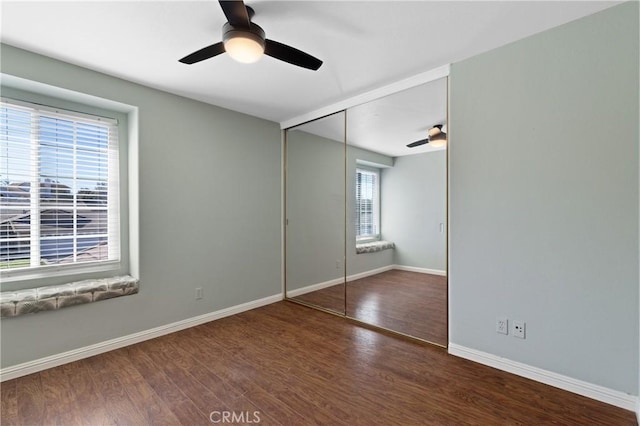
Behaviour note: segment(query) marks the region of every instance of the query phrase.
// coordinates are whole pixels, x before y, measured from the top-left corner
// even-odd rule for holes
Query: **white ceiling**
[[[324,60],[323,66],[316,72],[296,67],[265,56],[256,64],[240,64],[223,55],[192,65],[179,64],[178,59],[196,50],[221,40],[221,28],[226,19],[216,1],[48,1],[42,2],[1,0],[0,40],[5,43],[156,88],[273,121],[280,122],[437,67],[463,59],[617,4],[611,1],[532,1],[283,1],[251,0],[247,2],[257,12],[253,20],[265,30],[268,38],[296,47]],[[423,127],[434,123],[424,122]]]

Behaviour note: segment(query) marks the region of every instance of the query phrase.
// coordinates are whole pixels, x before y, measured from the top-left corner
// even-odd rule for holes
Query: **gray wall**
[[[51,312],[45,312],[2,321],[2,368],[77,348],[277,294],[281,291],[280,192],[281,157],[279,128],[277,124],[172,95],[10,47],[2,44],[1,57],[2,72],[32,80],[121,102],[139,107],[140,294]],[[194,287],[204,287],[204,300],[194,301]]]
[[[344,277],[345,223],[345,153],[344,144],[299,130],[292,130],[287,133],[287,180],[286,185],[287,197],[286,264],[286,278],[287,290],[292,290]]]
[[[452,65],[451,72],[450,135],[450,342],[632,394],[638,395],[639,320],[638,315],[639,240],[638,235],[638,75],[638,2],[630,2]],[[498,315],[526,321],[526,341],[495,333],[495,322]]]
[[[393,168],[383,169],[381,181],[382,205],[381,211],[383,239],[393,241],[396,245],[394,263],[399,265],[446,271],[446,234],[440,231],[440,223],[446,224],[446,151],[441,150],[433,152],[397,157]]]

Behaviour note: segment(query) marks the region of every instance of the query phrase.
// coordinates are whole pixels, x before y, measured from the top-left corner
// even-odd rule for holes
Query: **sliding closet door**
[[[347,316],[377,326],[444,346],[447,342],[446,215],[446,140],[447,80],[441,79],[359,105],[348,110],[347,137]],[[415,147],[406,147],[416,141]]]
[[[287,298],[309,305],[341,314],[345,313],[345,133],[345,113],[341,112],[285,131],[286,178],[286,219],[285,242],[286,246],[285,281]]]

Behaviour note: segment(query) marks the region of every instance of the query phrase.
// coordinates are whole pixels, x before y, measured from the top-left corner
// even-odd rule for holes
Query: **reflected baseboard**
[[[375,275],[392,270],[397,270],[436,275],[441,276],[447,276],[446,271],[408,266],[394,264],[350,275],[346,276],[346,281],[349,282]],[[345,281],[342,277],[310,285],[297,289],[287,291],[286,298],[292,298],[340,284]]]
[[[343,283],[345,279],[341,277],[339,278],[330,280],[310,285],[297,289],[287,291],[286,297],[291,298],[312,292]],[[374,275],[394,269],[394,265],[390,265],[384,267],[378,268],[360,273],[349,275],[345,278],[347,282],[352,281]]]
[[[287,298],[291,298],[295,297],[316,291],[321,290],[325,288],[340,284],[344,282],[344,280],[341,276],[340,278],[338,278],[310,285],[297,289],[291,290],[287,290],[286,295]]]
[[[440,270],[424,268],[408,266],[400,265],[393,265],[392,269],[413,272],[443,276],[447,276],[447,272],[444,270]]]
[[[390,265],[386,266],[370,270],[355,274],[349,275],[347,277],[346,281],[348,282],[353,281],[375,275],[394,269],[394,265]]]

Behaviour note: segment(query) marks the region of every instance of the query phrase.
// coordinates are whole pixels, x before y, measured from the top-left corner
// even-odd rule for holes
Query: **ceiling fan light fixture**
[[[180,59],[179,62],[190,65],[227,53],[236,61],[243,63],[253,63],[258,61],[262,56],[266,55],[290,64],[315,71],[319,69],[323,62],[307,53],[277,41],[266,39],[264,30],[256,24],[251,21],[256,12],[250,7],[245,5],[244,0],[220,0],[219,3],[227,20],[222,29],[222,41],[213,44],[200,49]]]
[[[253,63],[258,61],[264,55],[265,43],[264,33],[257,25],[253,24],[251,30],[236,29],[227,24],[223,36],[223,41],[225,50],[233,60],[243,63]]]
[[[439,134],[430,139],[429,144],[434,148],[440,148],[445,146],[447,141],[444,133],[439,133]]]
[[[429,144],[434,148],[440,148],[445,146],[447,141],[446,137],[446,133],[442,132],[442,125],[437,125],[429,130]]]

